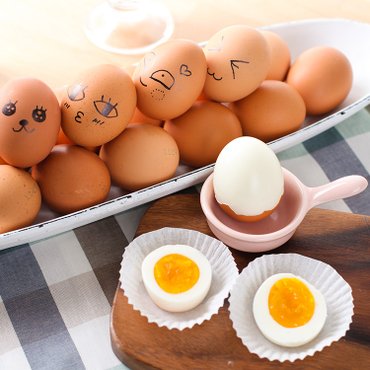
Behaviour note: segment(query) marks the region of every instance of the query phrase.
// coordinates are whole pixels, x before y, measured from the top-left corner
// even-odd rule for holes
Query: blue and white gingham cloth
[[[131,210],[50,238],[8,249],[0,252],[0,370],[47,369],[126,369],[113,354],[110,343],[109,324],[111,305],[118,282],[118,272],[124,248],[133,238],[138,224],[147,206],[146,205]],[[346,175],[359,174],[370,180],[370,113],[366,108],[325,132],[277,155],[283,165],[309,186],[317,186]],[[329,203],[323,207],[350,212],[370,215],[370,187],[358,196]]]

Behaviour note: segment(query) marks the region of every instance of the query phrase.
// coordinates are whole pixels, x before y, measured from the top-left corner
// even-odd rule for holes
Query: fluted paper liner
[[[297,254],[277,254],[273,255],[265,255],[254,260],[244,269],[237,279],[230,293],[230,304],[229,308],[231,321],[238,336],[251,353],[257,354],[260,358],[266,358],[271,361],[276,360],[283,362],[288,360],[292,362],[310,356],[344,336],[352,321],[353,311],[353,300],[351,288],[335,269],[323,262]],[[279,273],[292,273],[303,278],[310,283],[323,294],[327,307],[327,318],[323,328],[316,338],[304,345],[293,348],[284,347],[274,344],[264,337],[255,322],[252,309],[254,296],[260,285],[270,276]]]
[[[210,319],[212,315],[216,314],[228,296],[232,286],[238,275],[238,270],[231,252],[223,243],[216,239],[196,231],[177,228],[163,228],[142,235],[133,240],[126,248],[122,259],[120,273],[120,284],[130,304],[151,322],[155,323],[160,327],[164,326],[168,328],[181,330],[192,327],[196,324],[200,324],[204,321]],[[146,290],[142,280],[141,269],[142,262],[148,253],[159,247],[171,244],[185,244],[197,249],[206,256],[212,266],[212,280],[209,292],[201,304],[189,311],[176,313],[168,312],[158,307],[151,299]]]

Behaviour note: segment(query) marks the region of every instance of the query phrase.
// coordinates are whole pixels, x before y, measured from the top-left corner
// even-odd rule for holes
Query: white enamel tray
[[[352,115],[370,103],[370,50],[367,46],[370,39],[370,24],[340,19],[319,19],[293,22],[263,27],[279,34],[288,43],[292,56],[292,61],[303,51],[311,47],[319,45],[333,46],[344,52],[351,62],[354,74],[354,82],[351,92],[344,102],[333,112],[328,115],[319,117],[307,117],[302,129],[296,132],[278,139],[268,144],[276,153],[319,134],[328,129]],[[99,220],[202,182],[213,171],[213,164],[194,170],[180,166],[174,178],[165,182],[132,193],[126,194],[116,187],[112,187],[108,201],[93,207],[60,217],[44,205],[34,225],[0,235],[0,250],[45,238]]]

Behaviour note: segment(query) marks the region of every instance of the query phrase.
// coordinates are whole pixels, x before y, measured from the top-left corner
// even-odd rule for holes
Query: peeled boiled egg
[[[322,329],[325,323],[327,315],[326,303],[322,293],[302,278],[290,273],[278,273],[265,280],[256,292],[253,302],[253,314],[257,325],[264,336],[272,342],[279,345],[289,347],[296,347],[307,343],[316,337]]]
[[[244,136],[235,139],[228,143],[221,151],[216,161],[214,169],[213,184],[216,201],[227,214],[240,221],[252,222],[260,220],[270,215],[279,203],[284,191],[284,180],[281,166],[277,157],[267,144],[260,140],[249,136]]]
[[[212,271],[210,263],[206,257],[199,251],[195,248],[185,245],[166,245],[156,249],[147,255],[143,261],[142,266],[142,276],[145,287],[149,295],[156,305],[162,309],[171,312],[184,312],[192,309],[201,303],[207,294],[211,285],[212,275]]]

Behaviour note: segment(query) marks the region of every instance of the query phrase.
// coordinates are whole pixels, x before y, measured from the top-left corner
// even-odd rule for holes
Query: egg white
[[[279,161],[275,154],[266,143],[260,140],[249,136],[244,136],[235,139],[228,143],[221,151],[215,163],[213,181],[215,196],[218,203],[228,205],[237,215],[255,216],[275,208],[279,202],[284,190],[284,179],[282,169]]]
[[[184,312],[192,309],[201,303],[210,289],[212,277],[212,271],[210,263],[206,257],[201,252],[194,248],[186,245],[165,245],[154,250],[145,257],[142,263],[142,277],[144,285],[149,295],[155,304],[162,309],[171,312]],[[195,285],[185,292],[174,294],[165,291],[157,284],[154,274],[154,268],[157,261],[168,254],[180,254],[189,258],[199,267],[199,278]]]
[[[288,273],[280,273],[271,276],[262,283],[255,295],[253,302],[253,314],[257,325],[262,333],[267,339],[276,344],[287,347],[296,347],[307,343],[316,337],[322,329],[325,323],[327,315],[327,309],[325,300],[322,293],[301,277]],[[310,289],[315,301],[315,309],[312,318],[304,325],[294,328],[286,328],[274,320],[270,314],[268,304],[268,298],[270,290],[275,282],[283,278],[291,278],[293,277],[298,278]]]

